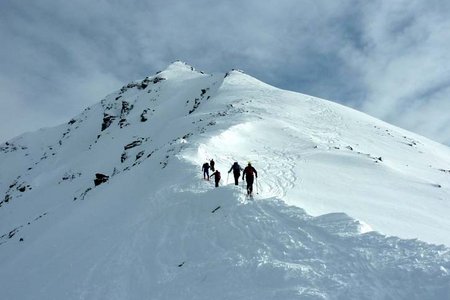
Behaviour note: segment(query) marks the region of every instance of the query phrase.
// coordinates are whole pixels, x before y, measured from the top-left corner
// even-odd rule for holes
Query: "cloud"
[[[25,3],[20,1],[4,0],[0,12],[0,101],[4,110],[0,111],[0,115],[12,128],[0,129],[0,141],[24,131],[63,122],[129,81],[142,78],[163,68],[173,60],[181,59],[206,72],[227,71],[232,68],[239,68],[272,85],[344,103],[396,124],[444,142],[448,141],[450,133],[442,129],[448,120],[441,109],[448,94],[447,42],[449,38],[448,22],[445,17],[448,11],[446,1],[336,1],[290,0],[276,1],[236,0],[211,2],[206,0],[180,1],[131,1],[123,2],[110,0],[90,1],[85,0],[73,1],[39,0]],[[433,121],[427,120],[415,111],[426,107],[434,117]]]
[[[366,96],[356,105],[361,109],[375,116],[448,144],[450,139],[450,130],[448,126],[450,117],[448,113],[450,90],[450,50],[450,20],[448,19],[449,5],[443,1],[396,1],[392,2],[376,1],[367,5],[362,11],[361,23],[362,29],[361,34],[363,42],[362,47],[355,47],[350,45],[340,53],[361,75]]]

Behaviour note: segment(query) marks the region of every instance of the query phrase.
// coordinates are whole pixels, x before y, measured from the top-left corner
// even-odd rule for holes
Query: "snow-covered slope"
[[[162,72],[124,87],[63,125],[20,136],[0,146],[0,295],[2,299],[450,299],[450,294],[450,148],[332,102],[274,88],[238,71],[221,74],[204,74],[181,62],[175,62]],[[241,185],[236,187],[226,173],[234,161],[252,162],[259,174],[254,199],[246,199]],[[218,189],[201,177],[201,164],[212,157],[223,176]],[[94,187],[96,172],[109,176],[108,181]]]

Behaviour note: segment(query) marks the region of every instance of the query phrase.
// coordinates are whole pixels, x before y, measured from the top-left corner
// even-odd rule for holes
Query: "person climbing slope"
[[[211,171],[213,171],[214,173],[215,169],[215,163],[213,159],[211,159],[209,165],[210,163],[210,167]]]
[[[240,172],[243,170],[241,166],[237,163],[239,162],[234,162],[234,164],[233,164],[228,172],[229,174],[232,170],[233,172],[233,173],[235,181],[235,185],[238,185],[238,180],[240,176]]]
[[[219,183],[221,179],[221,175],[219,171],[220,170],[216,170],[215,172],[211,174],[211,177],[215,176],[214,177],[215,183],[215,187],[218,187],[219,185]]]
[[[205,162],[202,167],[203,175],[205,180],[209,180],[209,172],[210,164],[209,166],[208,162]]]
[[[243,180],[247,181],[247,195],[249,195],[251,196],[253,191],[253,187],[254,177],[258,178],[256,169],[252,166],[250,162],[249,162],[246,168],[244,169],[243,174]]]

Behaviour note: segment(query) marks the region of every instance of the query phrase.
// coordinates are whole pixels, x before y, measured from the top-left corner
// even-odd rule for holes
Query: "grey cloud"
[[[362,24],[364,29],[362,33],[364,48],[348,47],[341,52],[350,64],[361,74],[366,92],[366,97],[356,106],[367,112],[395,124],[428,136],[448,144],[449,130],[441,130],[450,118],[447,111],[443,108],[448,106],[448,80],[450,73],[450,55],[448,49],[450,45],[450,22],[447,18],[450,6],[443,1],[397,1],[393,2],[381,1],[376,1],[370,3],[363,11]],[[429,120],[425,119],[421,114],[424,110],[428,111]]]

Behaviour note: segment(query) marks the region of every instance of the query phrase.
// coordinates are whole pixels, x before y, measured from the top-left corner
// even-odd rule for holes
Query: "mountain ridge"
[[[332,299],[354,298],[443,299],[449,294],[450,251],[446,246],[428,244],[411,238],[420,238],[432,243],[449,245],[447,237],[450,187],[450,151],[446,147],[338,104],[309,96],[277,89],[241,72],[206,74],[180,62],[176,62],[163,71],[126,85],[64,124],[54,128],[20,136],[0,147],[0,172],[0,217],[0,255],[2,262],[0,288],[9,299],[63,298],[70,299],[141,299],[147,297],[165,299],[184,298],[207,299],[262,299],[289,298]],[[254,200],[246,199],[241,186],[233,186],[226,173],[233,161],[251,161],[258,171]],[[222,186],[216,189],[200,177],[200,166],[208,158],[214,158],[222,174]],[[94,185],[96,174],[110,176]],[[386,236],[371,229],[400,237]]]

